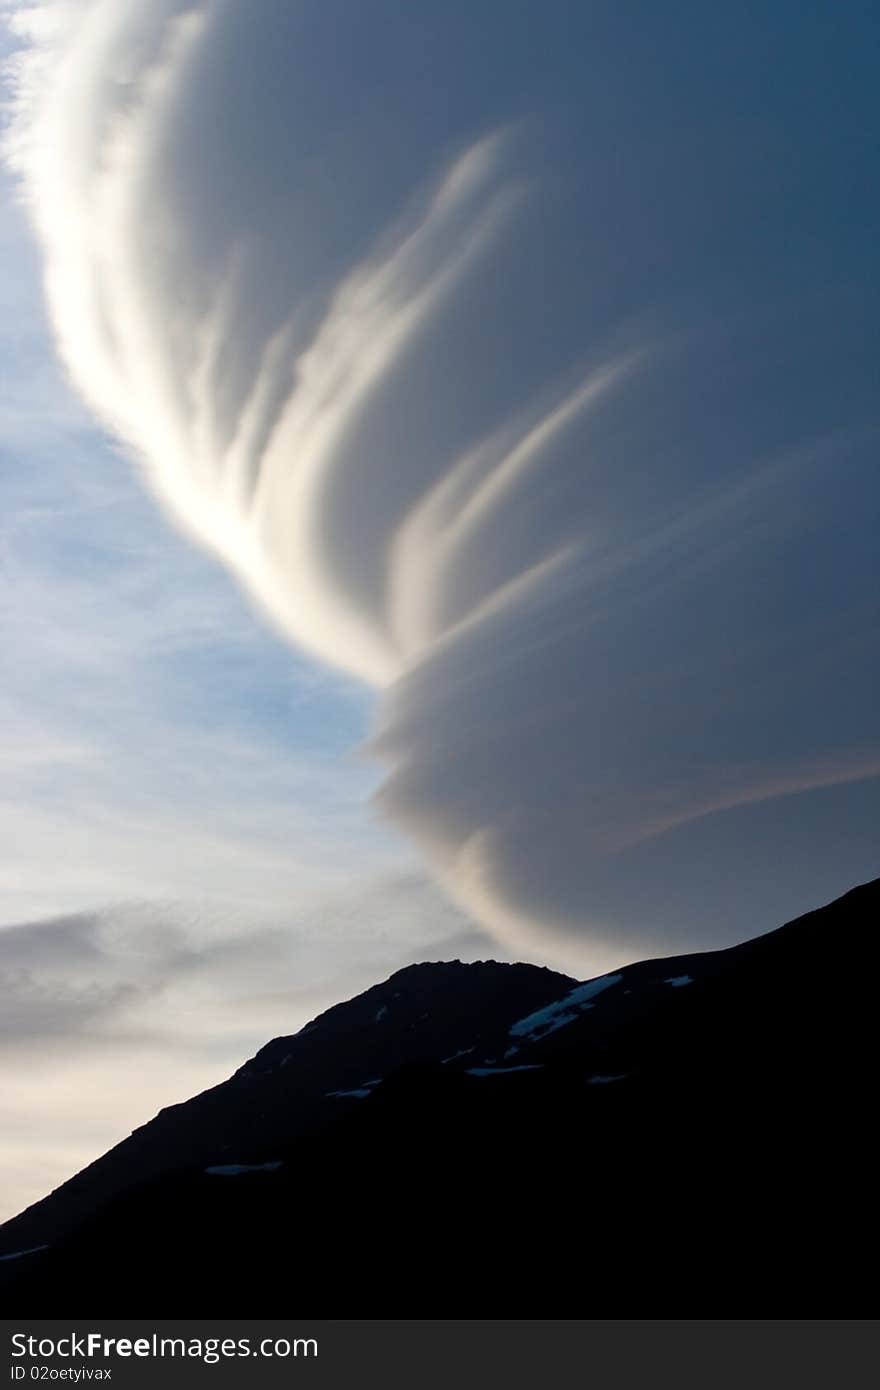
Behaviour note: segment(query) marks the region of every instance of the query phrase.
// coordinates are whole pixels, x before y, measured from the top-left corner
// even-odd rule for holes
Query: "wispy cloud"
[[[54,332],[78,388],[189,532],[224,557],[295,641],[379,690],[379,735],[371,745],[389,771],[377,804],[413,837],[447,887],[500,936],[589,964],[659,948],[734,939],[754,931],[755,867],[774,911],[792,911],[874,868],[868,829],[878,810],[877,400],[874,371],[876,198],[865,134],[874,94],[860,17],[828,27],[790,7],[751,7],[735,32],[697,0],[666,14],[531,0],[506,16],[502,43],[491,0],[434,8],[429,30],[394,3],[303,8],[278,0],[247,7],[112,0],[78,7],[74,26],[41,36],[21,66],[20,110],[10,145],[44,254]],[[806,853],[820,821],[834,854]],[[94,660],[118,646],[96,626]],[[709,881],[725,884],[723,911],[712,911]],[[177,617],[198,648],[199,616]]]
[[[375,823],[368,806],[376,775],[357,754],[368,714],[359,687],[282,649],[264,621],[212,559],[192,551],[145,495],[113,444],[95,428],[52,363],[35,266],[20,214],[6,201],[0,271],[0,645],[6,657],[0,691],[0,1154],[4,1218],[47,1192],[159,1109],[222,1079],[274,1034],[295,1031],[308,1017],[420,955],[486,954],[481,935],[409,868],[409,855]]]
[[[285,652],[215,563],[191,551],[148,502],[110,442],[94,429],[53,369],[28,256],[16,237],[7,237],[6,258],[0,262],[0,297],[12,285],[25,286],[0,329],[3,390],[0,405],[0,570],[3,582],[0,632],[8,660],[0,693],[0,737],[3,915],[6,919],[90,907],[123,897],[195,898],[259,904],[300,899],[335,885],[340,861],[368,873],[404,857],[364,809],[376,777],[352,752],[365,730],[365,703],[356,688]]]
[[[225,1078],[272,1036],[294,1032],[315,1014],[417,958],[484,958],[485,939],[417,875],[387,874],[340,884],[334,894],[311,905],[301,899],[264,913],[227,904],[205,912],[191,905],[151,901],[0,929],[0,1121],[4,1181],[1,1220],[47,1192],[155,1112]]]

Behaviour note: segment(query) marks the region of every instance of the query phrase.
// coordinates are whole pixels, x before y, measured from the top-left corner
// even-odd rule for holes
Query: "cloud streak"
[[[417,842],[445,885],[504,940],[589,966],[662,949],[737,939],[875,870],[880,734],[877,715],[876,409],[871,366],[877,304],[867,291],[874,190],[864,132],[872,84],[854,17],[828,31],[793,8],[745,6],[736,34],[694,2],[677,5],[674,21],[643,6],[637,30],[614,6],[529,2],[511,9],[499,34],[497,6],[473,0],[408,13],[399,5],[86,0],[17,15],[30,46],[19,61],[18,113],[9,142],[45,256],[48,299],[61,351],[79,390],[130,449],[173,516],[227,561],[292,640],[379,691],[375,752],[388,771],[378,802]]]
[[[4,1174],[0,1220],[6,1219],[84,1166],[162,1106],[179,1102],[228,1076],[272,1036],[292,1034],[321,1011],[420,957],[476,959],[485,954],[485,938],[430,885],[414,875],[399,872],[364,876],[317,903],[301,902],[261,914],[252,904],[204,912],[190,903],[134,903],[0,928],[0,1125]]]

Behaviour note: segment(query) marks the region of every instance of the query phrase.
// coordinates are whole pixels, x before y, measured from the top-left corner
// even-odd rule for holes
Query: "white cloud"
[[[27,67],[13,147],[45,258],[50,308],[62,355],[86,400],[127,445],[181,523],[231,564],[283,629],[308,649],[381,690],[377,751],[389,768],[379,802],[415,839],[445,884],[498,934],[584,963],[751,934],[758,901],[784,913],[872,871],[879,793],[876,404],[872,367],[875,305],[866,293],[871,192],[844,172],[868,158],[861,136],[868,79],[850,20],[832,58],[810,25],[780,87],[774,16],[756,12],[745,75],[696,1],[673,26],[647,9],[637,30],[622,13],[534,1],[509,16],[501,48],[490,3],[438,7],[427,27],[396,5],[305,8],[274,0],[254,6],[106,0],[79,5],[71,31],[36,44],[40,65]]]
[[[0,502],[0,646],[6,655],[0,695],[0,1118],[4,1219],[50,1190],[159,1109],[222,1079],[273,1034],[294,1031],[307,1018],[420,955],[487,954],[481,936],[407,868],[409,855],[376,825],[367,804],[376,774],[351,752],[364,726],[364,700],[356,686],[282,650],[221,570],[167,529],[108,440],[99,434],[51,365],[33,266],[17,212],[7,205],[0,262]]]
[[[350,751],[364,725],[363,701],[353,687],[283,652],[215,564],[195,554],[161,522],[117,455],[48,367],[48,349],[24,246],[10,231],[0,267],[0,298],[11,308],[0,332],[4,376],[0,407],[0,551],[0,639],[9,659],[0,691],[0,873],[4,920],[74,911],[130,896],[225,901],[258,907],[333,890],[341,859],[355,872],[375,872],[406,857],[377,829],[365,807],[376,776]]]

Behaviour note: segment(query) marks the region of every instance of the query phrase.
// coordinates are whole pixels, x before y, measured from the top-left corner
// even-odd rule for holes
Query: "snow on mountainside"
[[[96,1206],[137,1183],[192,1165],[202,1167],[274,1159],[276,1147],[336,1119],[341,1110],[402,1065],[446,1057],[459,1049],[493,1051],[512,1020],[561,996],[575,983],[568,977],[541,967],[480,962],[466,965],[456,961],[408,966],[354,999],[335,1005],[292,1036],[277,1038],[266,1045],[228,1080],[182,1104],[170,1106],[42,1201],[0,1228],[0,1250],[37,1245],[24,1231],[48,1231],[53,1241],[91,1213]]]
[[[444,1316],[823,1313],[856,1313],[864,1300],[856,1255],[873,1185],[867,1166],[880,879],[779,930],[729,950],[640,963],[585,983],[528,965],[439,963],[412,966],[314,1020],[296,1035],[272,1040],[225,1083],[159,1115],[54,1193],[0,1229],[0,1277],[7,1302],[51,1314],[140,1309],[158,1315],[213,1313]],[[576,1279],[567,1276],[575,1248],[585,1255]]]

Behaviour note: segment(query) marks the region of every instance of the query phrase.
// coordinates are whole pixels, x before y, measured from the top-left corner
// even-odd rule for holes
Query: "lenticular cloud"
[[[446,886],[504,940],[589,966],[746,936],[875,870],[880,724],[877,713],[876,410],[870,369],[877,308],[867,293],[874,195],[866,130],[873,82],[855,17],[835,16],[833,30],[789,5],[737,7],[735,31],[712,6],[625,7],[536,0],[509,7],[482,0],[404,6],[393,0],[90,0],[16,8],[15,112],[8,144],[43,249],[49,310],[71,377],[180,522],[227,561],[291,639],[378,689],[375,753],[388,767],[380,804],[418,843]]]

